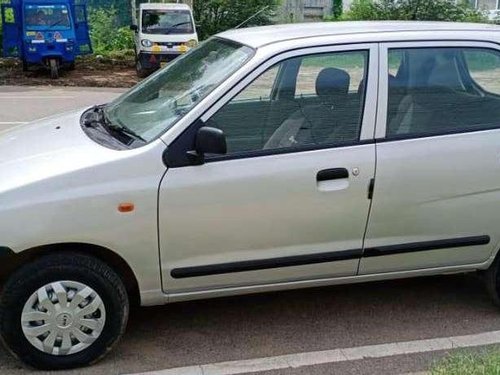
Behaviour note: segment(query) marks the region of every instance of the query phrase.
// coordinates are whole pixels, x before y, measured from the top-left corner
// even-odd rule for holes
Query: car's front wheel
[[[44,257],[21,268],[11,276],[5,285],[0,300],[0,334],[7,348],[24,362],[34,367],[45,370],[57,370],[81,367],[97,361],[112,349],[125,330],[129,311],[129,304],[126,290],[120,278],[109,266],[97,259],[79,254],[58,254]]]

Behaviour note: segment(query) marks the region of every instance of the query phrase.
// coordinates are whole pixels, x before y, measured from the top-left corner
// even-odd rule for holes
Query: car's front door
[[[357,45],[350,47],[324,47],[290,52],[266,62],[223,99],[224,104],[208,112],[169,147],[169,169],[161,184],[159,202],[159,229],[163,286],[167,293],[179,293],[207,289],[216,289],[356,275],[370,203],[366,193],[375,170],[375,148],[372,140],[374,131],[378,60],[378,45]],[[183,157],[188,150],[183,145],[193,145],[196,128],[207,126],[222,129],[227,136],[228,151],[226,155],[207,155],[204,165],[186,165],[175,161],[176,153]]]
[[[500,53],[497,45],[475,42],[413,42],[392,44],[381,46],[380,115],[377,127],[377,164],[372,207],[365,243],[366,248],[360,267],[360,274],[431,269],[442,267],[459,267],[486,262],[499,243],[500,197]]]

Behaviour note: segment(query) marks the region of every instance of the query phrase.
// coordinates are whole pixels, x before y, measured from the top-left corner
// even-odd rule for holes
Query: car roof
[[[459,32],[485,31],[490,32],[495,31],[500,33],[500,26],[489,24],[465,23],[439,22],[405,21],[357,21],[353,22],[328,22],[306,23],[254,27],[239,29],[234,29],[218,34],[219,37],[230,39],[254,48],[258,48],[270,44],[305,38],[318,37],[360,34],[387,33],[422,32],[436,31]]]

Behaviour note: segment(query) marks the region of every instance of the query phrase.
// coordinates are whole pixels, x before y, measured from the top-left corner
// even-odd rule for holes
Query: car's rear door
[[[381,45],[380,107],[377,128],[377,163],[372,206],[366,237],[364,255],[360,265],[360,274],[429,269],[454,266],[458,267],[486,262],[499,243],[500,197],[500,54],[498,45],[476,42],[413,42]]]
[[[228,154],[223,156],[208,156],[205,164],[196,166],[171,163],[160,188],[159,207],[159,229],[163,288],[171,294],[203,290],[219,290],[227,288],[356,275],[370,202],[367,196],[368,186],[374,175],[375,161],[375,147],[373,141],[378,72],[378,45],[372,44],[351,46],[323,47],[298,50],[274,57],[251,74],[173,143],[169,147],[169,155],[184,155],[188,150],[183,145],[191,145],[197,128],[203,125],[221,128],[227,135]],[[257,107],[255,113],[237,112],[252,96],[268,98],[260,93],[265,84],[260,78],[279,64],[296,65],[298,59],[307,77],[295,76],[293,81],[314,87],[320,82],[321,100],[328,101],[331,93],[336,99],[331,103],[303,107],[294,101],[294,95],[288,96],[287,101],[278,101],[280,95],[275,96],[276,103],[263,103],[262,110],[286,111],[285,116],[271,112],[264,123]]]

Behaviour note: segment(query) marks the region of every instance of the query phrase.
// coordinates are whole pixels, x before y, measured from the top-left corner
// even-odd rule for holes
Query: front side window
[[[229,155],[257,151],[265,152],[277,150],[323,147],[351,143],[359,140],[365,96],[365,86],[369,51],[359,51],[330,53],[304,56],[288,59],[270,68],[229,102],[207,121],[207,125],[223,130],[226,137]]]
[[[25,5],[25,20],[26,28],[30,30],[60,29],[67,29],[71,26],[68,9],[66,5]]]
[[[252,85],[245,90],[238,94],[234,101],[271,101],[271,98],[273,90],[279,70],[279,66],[275,66],[262,75],[252,83]]]
[[[193,22],[191,12],[187,10],[144,10],[142,16],[142,32],[148,34],[190,34],[194,33]]]
[[[161,71],[147,79],[130,91],[105,107],[105,114],[109,122],[129,129],[148,142],[156,138],[168,129],[218,86],[246,63],[254,55],[254,50],[250,48],[237,43],[217,38],[212,38],[174,61]]]
[[[396,75],[389,75],[387,138],[445,134],[450,133],[485,129],[500,126],[500,53],[495,50],[476,48],[413,48],[409,49],[394,49],[389,51],[389,61],[400,61],[399,66],[395,69]]]
[[[348,73],[350,78],[349,92],[357,91],[364,79],[366,56],[362,53],[354,53],[349,52],[345,53],[340,53],[314,56],[306,58],[301,65],[298,75],[296,96],[316,96],[316,78],[323,69],[328,68],[342,69]]]

